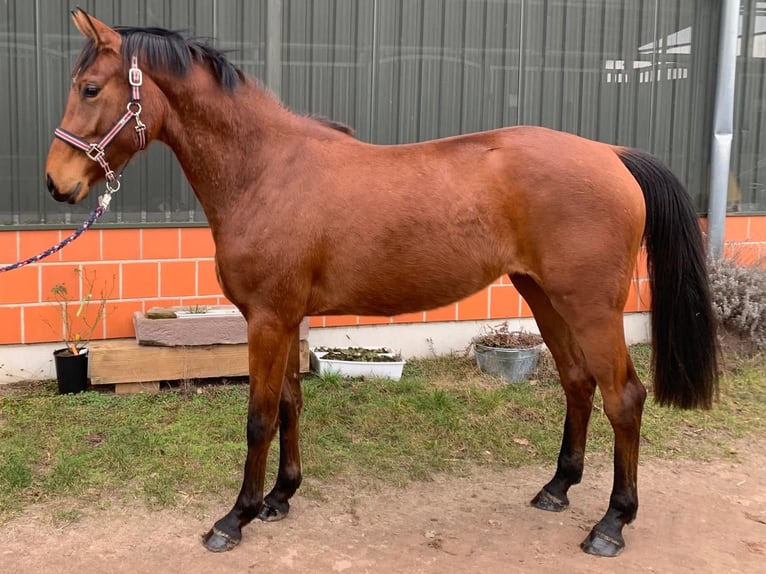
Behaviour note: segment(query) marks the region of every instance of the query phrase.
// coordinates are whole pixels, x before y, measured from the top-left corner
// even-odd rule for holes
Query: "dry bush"
[[[735,334],[751,343],[758,349],[766,349],[766,259],[762,258],[753,265],[743,265],[734,258],[709,259],[709,269],[713,307],[719,323],[726,331]]]

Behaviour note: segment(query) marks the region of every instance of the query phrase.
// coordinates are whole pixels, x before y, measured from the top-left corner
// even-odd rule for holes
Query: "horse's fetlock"
[[[283,490],[290,492],[295,492],[300,486],[302,482],[302,474],[300,468],[292,466],[287,466],[279,476],[280,488]]]
[[[567,482],[571,485],[580,483],[582,479],[584,466],[584,461],[582,455],[578,454],[571,454],[567,455],[560,455],[558,465],[558,471]]]
[[[633,521],[637,515],[638,505],[637,497],[631,493],[621,493],[619,494],[612,494],[610,501],[610,508],[618,513],[620,520],[623,524],[627,524]]]
[[[238,499],[235,507],[239,526],[241,527],[251,522],[257,515],[263,504],[263,500],[262,496],[257,496],[245,495],[241,493]]]

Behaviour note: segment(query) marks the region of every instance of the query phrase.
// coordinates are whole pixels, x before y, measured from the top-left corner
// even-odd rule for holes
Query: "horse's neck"
[[[240,194],[252,187],[252,181],[258,177],[256,166],[261,164],[259,158],[262,149],[267,149],[277,135],[289,130],[300,120],[265,89],[249,81],[239,85],[230,93],[221,88],[208,73],[194,69],[183,82],[175,78],[171,81],[158,82],[168,100],[168,111],[160,139],[174,151],[212,226],[230,213],[241,200]]]

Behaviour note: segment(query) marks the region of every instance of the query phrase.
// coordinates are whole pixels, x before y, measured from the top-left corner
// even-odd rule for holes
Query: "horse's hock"
[[[159,390],[159,381],[169,381],[244,376],[248,375],[247,329],[244,317],[231,306],[221,306],[192,312],[180,307],[151,309],[146,315],[140,312],[134,314],[136,340],[110,340],[94,342],[90,345],[90,377],[92,386],[114,385],[117,394]],[[309,372],[308,332],[308,319],[303,320],[300,329],[301,372]]]

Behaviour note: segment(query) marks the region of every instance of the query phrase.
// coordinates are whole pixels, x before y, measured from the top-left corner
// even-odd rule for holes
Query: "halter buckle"
[[[141,69],[135,67],[131,67],[129,71],[129,82],[131,86],[136,87],[141,87],[143,80],[143,75]]]

